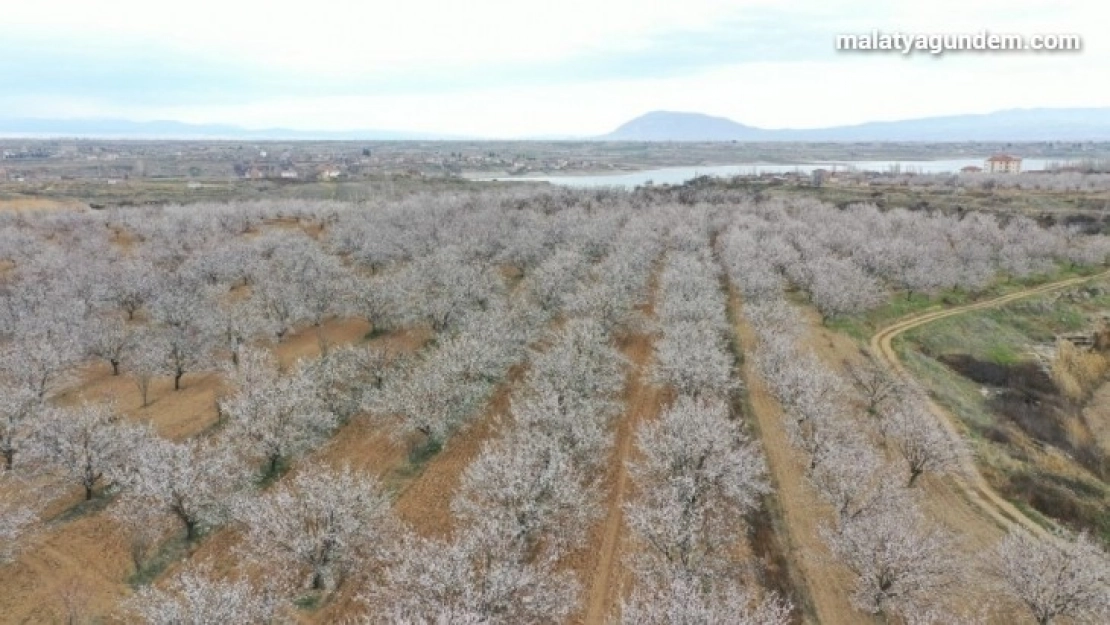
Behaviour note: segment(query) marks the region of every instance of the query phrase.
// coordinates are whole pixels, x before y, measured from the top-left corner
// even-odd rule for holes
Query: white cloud
[[[1097,2],[1022,0],[937,0],[912,4],[857,0],[837,4],[808,0],[782,5],[771,0],[604,1],[600,0],[347,1],[324,0],[293,6],[275,2],[197,0],[176,5],[129,0],[15,2],[3,8],[0,35],[47,41],[80,62],[83,53],[112,48],[142,54],[145,45],[171,49],[186,62],[254,67],[285,77],[290,85],[307,84],[306,77],[350,78],[350,96],[292,90],[284,97],[241,90],[231,104],[143,104],[104,92],[49,99],[40,93],[0,93],[0,106],[9,115],[101,116],[233,123],[253,128],[278,126],[308,129],[390,128],[492,136],[603,133],[636,114],[657,109],[702,111],[765,127],[808,127],[1031,106],[1110,106],[1110,90],[1104,79],[1110,48],[1098,38],[1103,9]],[[1006,54],[950,54],[941,59],[835,53],[833,34],[866,31],[873,28],[919,32],[1073,32],[1086,36],[1083,53],[1062,55]],[[662,67],[654,74],[642,64],[621,76],[621,55],[646,50],[666,60],[673,39],[698,44],[698,33],[711,34],[722,54],[729,51],[729,25],[758,23],[797,39],[828,32],[828,49],[808,47],[795,58],[715,65],[702,59],[688,68]],[[388,95],[357,84],[356,77],[440,76],[464,69],[497,77],[500,66],[552,67],[565,63],[557,82],[540,74],[531,80],[489,80],[486,87],[470,84],[394,90]],[[585,58],[615,61],[604,77],[576,78],[572,69]],[[736,50],[752,44],[737,30]]]
[[[2,30],[102,41],[143,41],[212,56],[227,55],[294,70],[333,73],[389,72],[415,68],[454,67],[505,61],[548,61],[583,52],[632,47],[642,38],[661,31],[706,29],[747,7],[771,4],[770,0],[687,0],[681,3],[624,1],[568,0],[559,1],[481,0],[448,3],[441,0],[371,1],[367,2],[324,0],[298,5],[253,1],[200,0],[172,5],[141,0],[96,2],[27,2],[4,8]]]
[[[1020,63],[985,58],[967,59],[905,59],[886,57],[854,62],[753,63],[721,68],[679,78],[456,92],[446,99],[432,96],[369,96],[275,99],[239,106],[172,108],[146,112],[148,118],[174,118],[197,122],[229,121],[252,127],[282,126],[311,129],[389,128],[501,137],[517,137],[538,134],[602,134],[634,115],[656,109],[696,111],[725,116],[758,127],[815,127],[972,112],[986,112],[1011,107],[1106,106],[1107,90],[1090,88],[1105,76],[1102,67],[1090,66],[1064,70],[1050,58]]]

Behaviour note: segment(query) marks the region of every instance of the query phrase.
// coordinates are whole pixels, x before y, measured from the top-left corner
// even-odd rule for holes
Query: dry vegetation
[[[1057,341],[1056,351],[1051,361],[1050,370],[1051,377],[1065,397],[1074,402],[1082,402],[1088,399],[1105,379],[1110,367],[1110,360],[1105,352],[1084,349],[1067,340]]]

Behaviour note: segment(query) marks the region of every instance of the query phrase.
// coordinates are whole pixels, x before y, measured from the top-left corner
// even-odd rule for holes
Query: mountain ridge
[[[743,124],[728,118],[700,113],[657,110],[632,118],[609,133],[596,136],[535,136],[516,140],[574,141],[695,142],[741,141],[746,142],[883,142],[908,141],[935,142],[962,141],[1110,141],[1110,107],[1083,108],[1055,108],[1009,109],[988,113],[939,116],[809,129],[768,129]],[[44,138],[267,140],[470,141],[512,139],[456,135],[448,133],[374,129],[340,130],[248,129],[228,124],[195,124],[172,120],[138,121],[104,118],[60,119],[30,118],[0,119],[0,137]]]
[[[739,123],[727,118],[689,112],[653,111],[626,122],[613,131],[595,138],[606,141],[975,141],[1110,140],[1110,107],[1093,108],[1058,108],[1008,109],[989,113],[940,116],[889,121],[877,121],[851,125],[811,129],[765,129]]]

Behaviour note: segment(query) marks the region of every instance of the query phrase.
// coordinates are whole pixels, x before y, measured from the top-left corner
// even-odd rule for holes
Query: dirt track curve
[[[1044,294],[1074,286],[1096,279],[1110,277],[1110,270],[1094,275],[1067,279],[1012,293],[989,300],[929,313],[915,315],[898,321],[882,329],[870,339],[871,353],[897,375],[905,379],[912,377],[893,348],[893,340],[902,333],[929,323],[968,312],[996,307],[1018,300]],[[960,472],[954,474],[953,480],[969,501],[1002,527],[1007,528],[1018,525],[1042,537],[1049,537],[1049,532],[994,491],[979,472],[972,455],[965,455]],[[927,398],[930,410],[937,416],[950,437],[960,437],[956,418],[930,398]]]

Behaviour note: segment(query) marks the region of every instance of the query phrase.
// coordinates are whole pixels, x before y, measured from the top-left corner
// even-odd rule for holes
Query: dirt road
[[[630,495],[632,486],[627,464],[635,452],[635,433],[642,422],[655,419],[665,401],[664,389],[650,383],[650,371],[653,360],[653,343],[651,337],[639,335],[629,340],[621,349],[631,365],[624,399],[626,408],[617,426],[615,445],[607,469],[606,496],[606,512],[600,534],[594,532],[589,560],[579,567],[588,589],[585,615],[580,622],[590,625],[608,622],[627,589],[630,578],[621,561],[625,547],[624,504]]]
[[[911,316],[898,321],[876,333],[870,340],[870,349],[873,355],[894,374],[905,379],[910,379],[911,375],[901,361],[893,347],[894,339],[905,332],[932,322],[973,311],[993,308],[1018,300],[1072,287],[1096,279],[1110,277],[1110,271],[1089,276],[1066,279],[1027,289],[984,301],[948,309]],[[1017,525],[1043,537],[1048,537],[1050,533],[994,491],[979,472],[973,457],[966,455],[960,471],[953,476],[955,484],[971,502],[990,518],[1005,529]],[[961,437],[957,419],[933,400],[929,399],[929,407],[951,437]]]
[[[784,424],[786,419],[781,407],[758,372],[753,358],[745,357],[741,370],[751,410],[780,510],[782,534],[779,538],[784,545],[791,583],[795,588],[795,596],[791,598],[797,605],[801,622],[805,624],[819,623],[865,625],[876,621],[854,609],[850,602],[853,580],[852,575],[829,551],[820,533],[821,526],[831,514],[805,477],[806,460],[790,442]],[[754,330],[743,314],[740,299],[733,293],[730,304],[733,314],[734,328],[744,354],[751,355],[757,351],[758,340]]]

